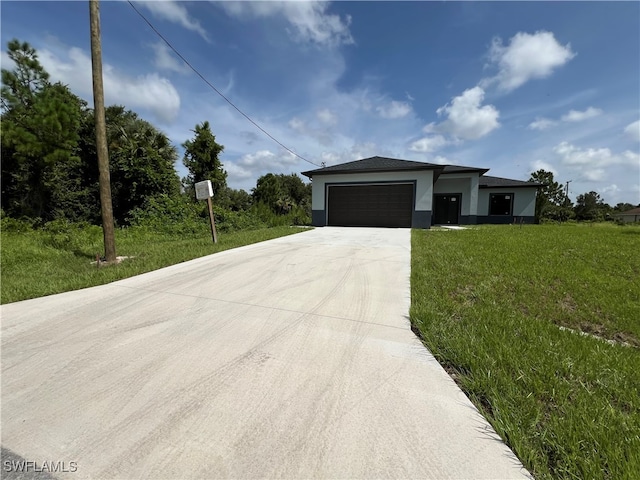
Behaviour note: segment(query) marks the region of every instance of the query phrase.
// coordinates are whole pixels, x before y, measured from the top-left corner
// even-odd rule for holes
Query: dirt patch
[[[640,339],[633,335],[629,333],[625,332],[618,332],[613,335],[613,340],[619,343],[631,345],[637,348],[640,348]]]
[[[468,285],[464,286],[460,286],[453,291],[449,294],[452,299],[457,303],[465,307],[469,307],[474,305],[477,301],[477,295],[473,286]]]
[[[587,323],[582,323],[579,330],[572,328],[563,326],[559,326],[560,329],[566,331],[577,334],[594,338],[608,343],[612,345],[618,345],[635,348],[640,348],[640,341],[633,335],[623,332],[618,332],[613,335],[613,338],[606,338],[605,334],[606,330],[604,326],[602,325]]]
[[[105,258],[103,257],[99,257],[94,261],[90,262],[91,265],[96,265],[99,267],[107,266],[115,264],[119,264],[125,260],[135,257],[131,256],[117,256],[115,262],[107,262]]]
[[[575,312],[577,308],[577,304],[569,294],[566,294],[562,299],[558,301],[558,305],[561,310],[565,312],[571,313]]]

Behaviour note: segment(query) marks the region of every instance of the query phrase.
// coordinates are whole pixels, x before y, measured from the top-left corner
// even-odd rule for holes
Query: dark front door
[[[328,225],[333,226],[403,227],[411,227],[414,198],[414,184],[378,184],[368,185],[334,185],[328,187]]]
[[[460,200],[460,194],[436,194],[434,198],[435,207],[434,224],[459,224]]]

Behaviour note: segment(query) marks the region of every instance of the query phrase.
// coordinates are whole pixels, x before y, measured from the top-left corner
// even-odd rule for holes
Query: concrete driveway
[[[76,472],[57,471],[56,478],[91,478],[527,478],[527,471],[409,329],[410,229],[331,228],[327,227],[228,251],[99,287],[2,306],[2,446],[39,466],[44,462],[75,463]]]

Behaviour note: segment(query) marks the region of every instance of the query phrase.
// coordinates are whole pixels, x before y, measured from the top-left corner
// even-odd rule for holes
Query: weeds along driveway
[[[2,446],[30,461],[76,462],[77,472],[55,474],[61,478],[376,478],[525,478],[528,473],[409,329],[410,229],[322,228],[220,253],[103,286],[2,306]]]

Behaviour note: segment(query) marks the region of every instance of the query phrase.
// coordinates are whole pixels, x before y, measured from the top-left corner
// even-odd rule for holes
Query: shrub
[[[23,233],[32,230],[35,226],[35,220],[25,217],[17,219],[7,216],[3,210],[0,210],[0,230],[8,232],[21,232]]]
[[[157,232],[174,235],[191,236],[203,235],[206,231],[208,225],[204,220],[206,213],[204,203],[193,203],[183,196],[170,196],[165,194],[148,198],[140,208],[136,208],[130,211],[127,221],[131,226],[145,227]]]
[[[71,222],[65,219],[58,219],[46,223],[41,229],[43,243],[48,246],[61,250],[65,250],[75,252],[88,250],[85,253],[89,254],[102,249],[103,234],[102,227],[95,225],[91,225],[86,222]]]

